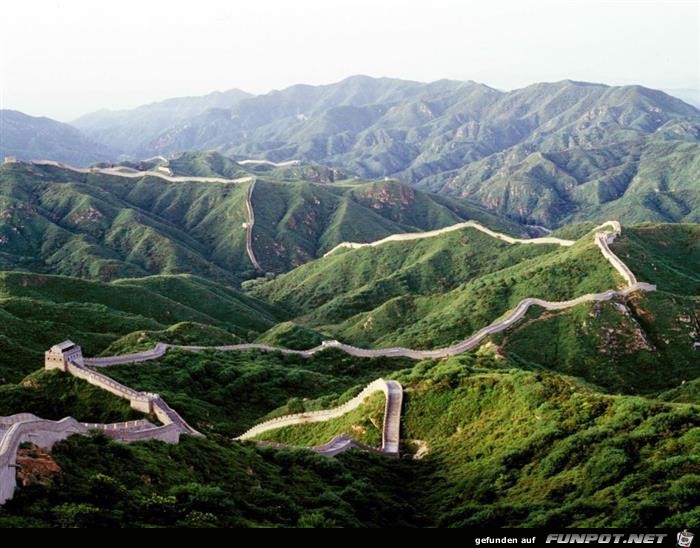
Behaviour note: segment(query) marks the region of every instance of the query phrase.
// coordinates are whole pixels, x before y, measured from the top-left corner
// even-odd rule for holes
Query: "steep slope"
[[[466,219],[476,219],[488,225],[521,235],[525,230],[514,223],[500,219],[477,205],[423,193],[395,181],[337,184],[326,186],[308,183],[276,183],[258,180],[252,198],[255,214],[254,246],[258,259],[267,271],[283,272],[317,258],[343,241],[372,241],[395,233],[412,232],[451,225]]]
[[[245,251],[245,230],[240,226],[248,219],[245,205],[247,185],[186,183],[174,184],[156,177],[129,178],[99,174],[85,174],[50,166],[17,164],[0,167],[0,196],[2,211],[0,218],[0,262],[5,269],[18,268],[105,280],[151,274],[188,272],[224,282],[234,282],[252,270]]]
[[[191,273],[231,285],[257,275],[246,248],[250,177],[258,177],[252,198],[255,221],[252,244],[258,260],[266,271],[281,272],[316,257],[346,239],[374,240],[396,232],[430,229],[473,218],[495,228],[518,233],[522,231],[515,223],[507,222],[468,202],[434,197],[395,182],[357,183],[340,186],[294,181],[274,182],[252,175],[226,182],[171,182],[155,172],[145,176],[120,176],[102,171],[82,173],[55,166],[18,163],[0,166],[0,268],[21,269],[104,280],[159,274]],[[175,175],[229,177],[240,174],[240,165],[219,155],[201,154],[184,156],[168,164]]]
[[[21,160],[44,159],[50,159],[82,166],[105,160],[114,159],[118,154],[115,149],[102,145],[91,139],[72,126],[44,117],[32,117],[17,111],[9,110],[0,110],[0,158],[13,156]]]
[[[532,316],[530,320],[494,339],[502,352],[524,367],[545,367],[568,374],[582,377],[612,392],[635,393],[658,393],[664,390],[681,388],[683,384],[700,376],[697,344],[700,340],[700,227],[696,225],[650,225],[626,228],[611,248],[622,258],[639,278],[656,284],[657,292],[637,294],[622,302],[584,304],[569,310]]]
[[[336,252],[252,289],[254,295],[284,307],[295,320],[262,336],[259,340],[310,348],[323,338],[335,337],[357,346],[426,348],[443,347],[465,339],[517,305],[523,299],[536,296],[549,300],[561,300],[617,286],[621,280],[594,244],[590,232],[572,247],[510,245],[469,228],[426,239],[388,243],[378,246]],[[532,307],[521,321],[479,344],[495,344],[500,352],[523,368],[546,368],[582,377],[612,392],[654,394],[679,386],[700,376],[696,353],[700,338],[698,269],[698,225],[650,225],[625,228],[612,247],[639,279],[657,285],[657,292],[637,292],[605,302],[583,303],[558,311]]]
[[[523,145],[472,163],[457,171],[445,173],[421,181],[419,187],[470,198],[514,219],[551,226],[558,226],[571,221],[586,221],[599,222],[611,217],[620,219],[625,224],[648,221],[695,222],[700,218],[700,194],[697,175],[700,171],[700,143],[687,141],[649,142],[632,141],[593,148],[580,147],[542,153],[530,145]]]
[[[504,359],[474,361],[466,357],[418,370],[401,380],[408,392],[404,413],[403,436],[417,441],[427,454],[422,461],[431,472],[424,480],[427,507],[439,526],[621,527],[644,526],[683,527],[682,523],[697,521],[697,510],[690,500],[700,493],[694,477],[700,416],[698,405],[667,404],[629,396],[606,396],[573,379],[564,376],[508,370]]]

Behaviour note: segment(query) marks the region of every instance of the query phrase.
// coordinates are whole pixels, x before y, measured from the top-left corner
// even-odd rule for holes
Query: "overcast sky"
[[[443,78],[476,80],[502,89],[512,89],[540,81],[570,79],[620,84],[637,83],[658,88],[700,88],[700,0],[537,1],[397,0],[193,0],[13,0],[3,3],[0,42],[0,106],[68,121],[83,113],[103,108],[128,108],[169,97],[200,94],[237,87],[256,94],[298,83],[329,83],[358,73],[428,81]]]

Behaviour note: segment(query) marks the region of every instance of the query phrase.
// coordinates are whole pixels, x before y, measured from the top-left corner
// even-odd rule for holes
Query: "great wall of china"
[[[246,205],[249,219],[247,223],[245,223],[246,233],[246,247],[249,258],[254,267],[259,271],[263,271],[255,256],[253,248],[253,229],[255,221],[254,211],[252,204],[252,197],[255,185],[255,180],[253,180],[249,187],[246,200]]]
[[[325,257],[331,255],[336,251],[343,248],[352,249],[359,249],[365,247],[373,247],[385,244],[390,242],[409,241],[431,238],[447,233],[468,228],[472,228],[480,231],[492,237],[512,244],[516,243],[525,244],[554,244],[564,246],[573,246],[576,242],[572,240],[567,240],[549,236],[545,237],[526,239],[514,238],[508,235],[494,231],[486,227],[475,221],[466,221],[439,229],[423,232],[414,232],[399,234],[394,234],[379,240],[372,242],[365,243],[351,242],[342,242],[323,255]]]
[[[234,179],[230,179],[218,177],[184,176],[173,176],[158,170],[140,171],[124,167],[99,168],[95,167],[87,168],[80,168],[59,162],[48,160],[35,160],[29,163],[38,166],[42,166],[55,167],[83,174],[99,174],[129,178],[156,177],[172,183],[192,182],[232,183],[237,184],[254,181],[254,176],[247,176]]]
[[[215,177],[185,176],[174,176],[157,170],[141,171],[123,167],[99,168],[95,167],[87,168],[80,168],[59,162],[47,160],[33,160],[31,165],[55,167],[83,174],[101,174],[128,178],[157,177],[169,182],[205,182],[234,184],[251,183],[248,190],[246,201],[246,206],[248,214],[248,220],[243,226],[246,230],[246,248],[248,256],[255,269],[261,272],[263,271],[254,254],[253,245],[254,210],[252,206],[252,196],[255,184],[255,176],[247,176],[234,179],[230,179]],[[270,165],[274,167],[281,167],[298,165],[300,161],[294,160],[280,163],[276,163],[265,160],[242,160],[236,163],[242,165]]]
[[[398,455],[401,410],[403,394],[403,389],[397,381],[378,379],[368,385],[356,396],[347,402],[335,408],[294,414],[277,417],[256,425],[237,438],[242,441],[252,439],[265,432],[288,426],[302,424],[327,421],[346,414],[362,405],[366,398],[375,393],[382,392],[385,396],[385,408],[382,431],[382,439],[381,452],[393,455]],[[329,444],[320,447],[326,448]]]
[[[609,245],[622,230],[618,221],[610,221],[594,228],[594,240],[601,253],[625,281],[625,287],[618,290],[612,289],[599,293],[590,293],[565,301],[549,301],[537,298],[527,298],[522,300],[512,310],[467,338],[449,347],[429,350],[418,350],[401,347],[374,349],[361,348],[332,340],[323,341],[321,345],[305,350],[295,350],[263,344],[253,343],[209,347],[203,346],[158,344],[151,350],[127,355],[85,359],[86,366],[103,367],[158,359],[170,349],[176,349],[195,352],[210,350],[229,352],[234,351],[254,350],[295,355],[308,358],[330,347],[335,348],[357,357],[404,357],[418,360],[430,358],[439,358],[451,356],[471,350],[486,337],[504,330],[522,318],[531,306],[538,306],[548,310],[560,310],[572,307],[585,302],[606,301],[618,296],[624,296],[637,291],[655,291],[654,285],[638,281],[626,264],[610,250]],[[522,240],[492,231],[474,222],[454,224],[459,228],[473,228],[509,243],[524,243],[555,244],[568,247],[576,242],[549,237],[530,240]],[[405,234],[407,240],[415,240],[435,236],[459,229],[450,227],[427,233]],[[368,245],[398,241],[390,237]],[[602,231],[606,227],[611,227],[612,231]]]
[[[523,299],[513,310],[463,341],[446,348],[429,350],[416,350],[407,348],[363,349],[335,341],[325,341],[319,346],[306,350],[294,350],[255,343],[213,347],[172,345],[158,343],[152,350],[119,356],[91,358],[64,361],[63,370],[129,401],[131,406],[146,413],[153,413],[164,426],[156,426],[145,420],[108,425],[81,423],[70,417],[57,421],[49,421],[26,414],[0,418],[0,504],[12,497],[16,486],[15,468],[17,447],[24,441],[30,441],[42,447],[50,448],[54,443],[75,433],[85,433],[92,429],[97,429],[114,438],[124,441],[156,439],[176,444],[181,434],[202,435],[189,425],[156,394],[135,391],[87,367],[107,367],[120,364],[143,362],[160,358],[171,348],[197,352],[206,350],[229,351],[257,350],[298,355],[307,358],[327,348],[337,348],[351,355],[361,357],[405,357],[414,359],[437,358],[451,356],[471,350],[485,337],[506,329],[523,317],[529,308],[534,305],[550,310],[562,310],[584,302],[609,300],[616,296],[624,296],[637,291],[655,291],[654,285],[638,281],[626,264],[610,250],[609,245],[622,230],[618,221],[610,221],[595,228],[594,239],[602,254],[625,281],[626,287],[619,290],[611,289],[601,293],[583,295],[567,301],[547,301],[535,298]],[[379,379],[369,385],[356,397],[337,408],[280,417],[258,424],[236,439],[250,439],[266,431],[294,424],[323,421],[338,417],[358,407],[369,394],[379,391],[384,392],[386,397],[381,452],[397,456],[399,447],[400,420],[403,390],[398,382]],[[425,233],[395,235],[369,244],[344,243],[333,249],[330,253],[341,247],[358,248],[396,241],[413,240],[430,237],[463,228],[474,228],[509,243],[552,243],[568,247],[576,242],[550,237],[522,240],[492,231],[474,222],[468,222]],[[312,448],[319,453],[331,456],[350,448],[363,446],[346,436],[341,436],[322,446]],[[612,231],[602,231],[607,226],[612,227]]]

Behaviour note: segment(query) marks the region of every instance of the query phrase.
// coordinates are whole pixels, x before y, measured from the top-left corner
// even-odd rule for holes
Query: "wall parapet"
[[[264,432],[288,426],[326,421],[346,414],[362,405],[367,397],[377,392],[382,392],[386,399],[382,433],[382,452],[393,454],[398,454],[399,448],[399,432],[403,391],[401,385],[396,381],[386,381],[380,378],[370,383],[357,395],[343,404],[334,408],[323,410],[293,414],[274,418],[254,426],[235,439],[248,440]]]

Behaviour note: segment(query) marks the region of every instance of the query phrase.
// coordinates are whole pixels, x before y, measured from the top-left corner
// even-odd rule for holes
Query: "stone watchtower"
[[[81,347],[69,340],[67,340],[51,347],[45,354],[45,370],[58,369],[66,371],[69,362],[73,362],[83,366],[83,359]]]

